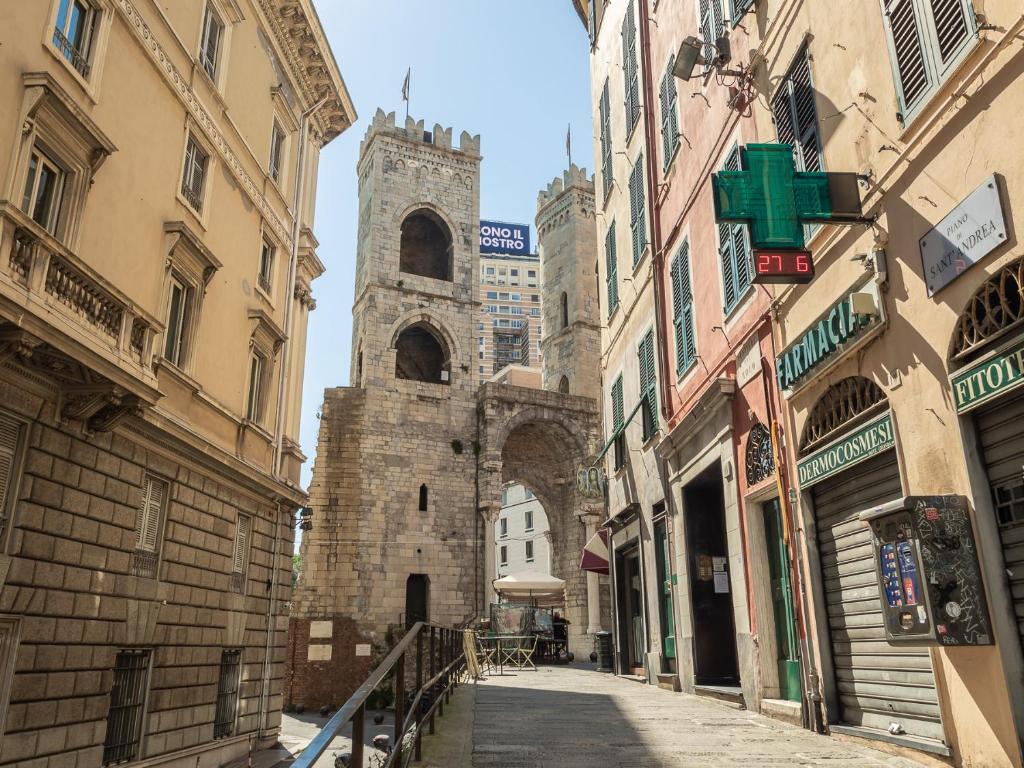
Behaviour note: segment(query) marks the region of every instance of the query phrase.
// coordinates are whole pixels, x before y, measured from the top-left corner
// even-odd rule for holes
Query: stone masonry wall
[[[138,432],[123,428],[114,433],[84,435],[70,427],[53,426],[51,404],[43,404],[41,416],[26,423],[26,447],[9,543],[10,565],[0,596],[0,617],[17,621],[18,640],[0,758],[0,764],[37,768],[61,765],[100,766],[116,653],[123,648],[152,648],[153,652],[142,757],[163,755],[211,741],[221,652],[227,647],[242,650],[240,695],[235,736],[222,740],[219,754],[225,760],[243,754],[258,724],[275,535],[282,537],[275,568],[280,602],[290,597],[290,531],[273,505],[197,466],[185,462]],[[132,576],[130,567],[143,479],[149,472],[169,482],[157,579]],[[253,528],[244,596],[231,592],[231,558],[239,512],[253,516]],[[270,688],[270,727],[280,723],[285,624],[276,622]]]
[[[570,393],[601,400],[601,380],[595,375],[600,359],[600,311],[596,269],[597,254],[594,186],[586,171],[573,165],[539,194],[536,222],[541,247],[543,327],[546,332],[542,340],[544,389],[557,390],[562,376],[568,377]],[[561,298],[564,291],[568,304],[568,327],[562,327]]]

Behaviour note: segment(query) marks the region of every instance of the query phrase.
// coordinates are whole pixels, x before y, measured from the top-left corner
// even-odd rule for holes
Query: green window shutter
[[[602,175],[603,195],[606,200],[613,180],[610,118],[609,84],[606,78],[603,89],[600,104],[600,143],[602,162]]]
[[[617,258],[615,236],[615,223],[613,220],[606,234],[605,246],[607,281],[607,291],[608,311],[609,317],[617,306],[618,302]]]
[[[976,25],[970,0],[928,0],[927,4],[931,14],[931,21],[934,27],[939,72],[941,77],[956,62],[968,43],[976,35]]]
[[[722,269],[724,308],[727,313],[732,310],[751,284],[752,276],[752,256],[744,224],[719,224],[719,255]],[[727,157],[722,169],[731,171],[740,170],[740,156],[738,146],[734,146]]]
[[[624,76],[627,132],[631,131],[636,123],[640,113],[639,94],[639,84],[636,45],[636,29],[633,4],[631,2],[625,14],[622,29],[623,70]]]
[[[661,83],[659,96],[661,111],[661,130],[663,149],[663,170],[667,169],[678,144],[679,135],[677,109],[677,92],[675,78],[673,73],[674,59],[674,54],[669,61]]]
[[[932,80],[928,67],[919,15],[913,0],[885,0],[885,15],[891,58],[893,65],[901,121],[921,103],[930,89]]]
[[[673,322],[675,334],[677,374],[687,369],[696,358],[693,318],[693,301],[690,279],[689,252],[689,243],[685,240],[673,260],[671,268],[671,277],[673,289]]]
[[[617,431],[623,426],[624,420],[623,383],[621,374],[613,384],[611,392],[612,406],[612,422],[613,430]]]
[[[643,438],[645,442],[652,437],[657,428],[657,409],[656,378],[653,339],[653,330],[649,330],[638,347],[638,355],[640,386],[640,392],[642,401],[643,425]]]
[[[701,37],[707,44],[714,44],[723,31],[723,18],[721,0],[698,0],[698,9],[700,20]],[[704,66],[705,73],[711,69],[712,64],[708,61]],[[710,54],[710,50],[706,51]]]
[[[748,11],[753,6],[753,0],[730,0],[731,12],[731,18],[734,24],[738,23],[740,17]]]
[[[637,160],[631,173],[629,184],[631,223],[633,267],[635,267],[641,258],[646,242],[646,229],[643,170],[643,159],[641,155]]]

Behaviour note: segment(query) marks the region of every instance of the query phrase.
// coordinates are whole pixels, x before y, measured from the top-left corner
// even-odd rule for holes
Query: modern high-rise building
[[[542,306],[540,284],[540,257],[536,254],[516,254],[482,253],[480,257],[480,314],[477,326],[477,355],[478,373],[486,378],[508,365],[539,367],[541,358],[540,350]]]

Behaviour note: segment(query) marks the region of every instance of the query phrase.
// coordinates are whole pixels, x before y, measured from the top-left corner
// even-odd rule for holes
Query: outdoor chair
[[[485,645],[481,637],[477,634],[476,638],[477,656],[478,662],[482,671],[489,672],[497,666],[496,655],[497,651],[497,647],[489,647]]]
[[[538,636],[533,636],[529,638],[523,638],[516,646],[514,664],[519,669],[531,668],[535,671],[538,671],[533,659],[538,643]]]

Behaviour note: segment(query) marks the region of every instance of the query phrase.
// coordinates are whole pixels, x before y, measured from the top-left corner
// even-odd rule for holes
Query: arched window
[[[421,484],[419,491],[419,503],[418,507],[419,511],[427,511],[428,507],[428,488],[426,484]]]
[[[438,333],[426,323],[417,323],[403,330],[396,341],[396,378],[443,384],[449,384],[450,362],[448,352]]]
[[[832,386],[824,393],[813,407],[804,427],[800,442],[800,455],[807,455],[819,446],[824,444],[841,431],[861,422],[884,407],[887,400],[885,393],[871,380],[858,376],[852,376],[841,380]]]
[[[399,270],[403,272],[448,281],[452,280],[451,264],[453,251],[453,242],[451,234],[447,226],[437,214],[427,209],[420,209],[406,217],[401,225],[400,256]]]
[[[362,381],[363,361],[363,354],[361,350],[357,353],[356,376],[356,386],[361,386]]]
[[[567,292],[562,292],[560,301],[561,321],[561,328],[563,329],[567,328],[569,324],[568,313],[568,303]]]
[[[407,578],[406,595],[406,607],[405,612],[407,629],[412,627],[415,623],[420,621],[425,622],[429,621],[429,587],[430,581],[428,576],[424,574],[412,574]]]
[[[568,394],[570,390],[569,380],[567,376],[563,375],[560,380],[558,386],[558,390],[560,393],[564,393]]]

